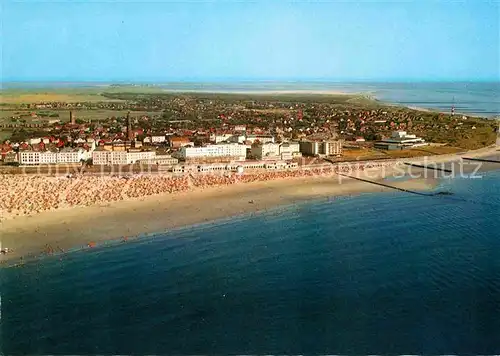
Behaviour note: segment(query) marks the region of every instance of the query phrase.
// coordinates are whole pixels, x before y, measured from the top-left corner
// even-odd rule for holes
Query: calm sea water
[[[130,354],[327,353],[356,354],[381,353],[446,354],[499,354],[500,348],[500,171],[484,173],[483,179],[452,179],[441,182],[442,188],[455,192],[453,196],[424,197],[400,193],[378,193],[313,202],[234,219],[187,228],[119,245],[72,253],[60,258],[46,258],[19,268],[1,268],[1,354]]]
[[[448,82],[444,83],[434,82],[378,83],[363,82],[345,83],[322,81],[279,82],[275,81],[245,81],[243,82],[213,82],[197,83],[193,82],[171,83],[149,83],[167,90],[194,91],[214,91],[231,92],[283,90],[295,90],[338,91],[350,93],[362,93],[386,102],[405,106],[426,108],[449,113],[453,104],[457,113],[472,114],[485,117],[491,117],[500,116],[500,82]],[[69,88],[106,87],[110,83],[29,83],[25,82],[19,83],[7,83],[1,83],[2,89],[37,88]]]

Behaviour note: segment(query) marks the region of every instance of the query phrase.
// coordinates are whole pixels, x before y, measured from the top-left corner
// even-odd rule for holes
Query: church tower
[[[499,117],[498,122],[497,134],[496,145],[498,147],[500,147],[500,119]]]
[[[127,120],[126,118],[127,124],[127,139],[128,141],[132,141],[134,139],[133,134],[131,122],[130,116],[130,112],[128,112],[127,115]]]

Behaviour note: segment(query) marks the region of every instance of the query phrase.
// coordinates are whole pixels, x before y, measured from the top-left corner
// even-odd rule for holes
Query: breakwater
[[[453,173],[453,170],[442,168],[430,166],[427,166],[413,163],[405,162],[404,164],[409,166],[418,168],[429,169],[444,172],[449,173]]]
[[[463,160],[473,161],[489,163],[500,163],[500,161],[498,160],[486,159],[472,158],[462,157]]]

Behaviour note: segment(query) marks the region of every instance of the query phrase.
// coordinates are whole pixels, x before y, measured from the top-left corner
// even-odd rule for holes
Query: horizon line
[[[54,79],[14,79],[0,80],[0,87],[4,84],[24,84],[22,83],[59,84],[99,83],[106,84],[181,84],[185,83],[192,84],[204,84],[221,83],[225,84],[238,83],[337,83],[341,84],[348,83],[480,83],[495,83],[500,82],[500,78],[493,78],[489,79],[479,78],[472,78],[452,79],[448,78],[430,79],[399,79],[393,78],[381,79],[356,79],[352,78],[340,79],[314,78],[188,78],[184,79],[178,78],[172,78],[168,79],[149,80],[117,79],[70,79],[66,80]]]

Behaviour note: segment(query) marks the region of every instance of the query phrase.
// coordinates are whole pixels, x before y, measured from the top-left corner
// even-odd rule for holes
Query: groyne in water
[[[406,162],[403,164],[410,166],[418,168],[429,169],[440,171],[448,173],[453,173],[453,170],[442,168],[430,166],[421,165],[407,162]]]
[[[499,163],[500,165],[500,161],[498,160],[485,159],[473,158],[462,157],[463,160],[473,161],[489,163]]]
[[[442,192],[431,193],[419,192],[403,188],[397,187],[387,184],[379,182],[369,180],[357,177],[351,176],[346,174],[338,173],[341,176],[349,178],[368,183],[375,185],[381,186],[387,188],[401,191],[417,195],[426,196],[431,196],[440,195],[447,194]]]

